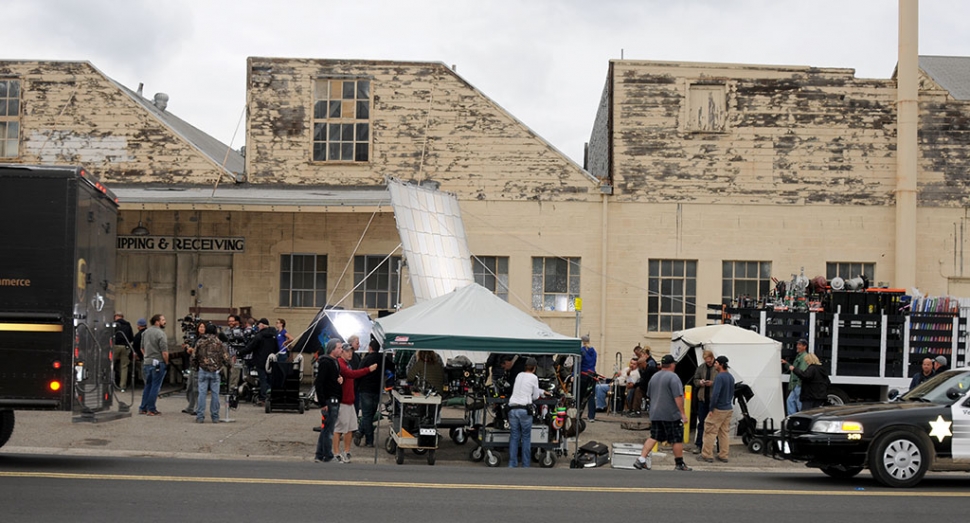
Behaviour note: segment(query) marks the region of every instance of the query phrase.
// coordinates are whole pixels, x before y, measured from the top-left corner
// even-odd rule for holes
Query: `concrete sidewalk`
[[[312,461],[318,434],[312,428],[320,423],[319,410],[312,409],[301,415],[294,411],[265,413],[263,408],[244,403],[227,414],[234,422],[213,424],[207,418],[204,424],[195,423],[195,416],[179,412],[188,405],[183,393],[158,398],[158,408],[164,414],[153,417],[136,414],[141,392],[121,394],[121,401],[134,404],[130,418],[96,424],[73,423],[71,413],[18,411],[13,435],[0,453],[132,456],[186,457],[213,459],[268,459],[294,461]],[[738,440],[731,448],[730,463],[701,464],[691,453],[686,455],[687,463],[697,470],[807,470],[804,465],[752,454]],[[614,442],[642,444],[650,432],[621,429],[621,423],[630,418],[600,414],[580,436],[580,445],[593,440],[609,445]],[[469,453],[474,447],[472,441],[460,446],[450,440],[447,430],[442,430],[436,460],[440,466],[486,466],[469,460]],[[384,419],[376,453],[374,448],[352,447],[353,463],[375,463],[394,464],[394,456],[384,451],[383,445],[388,433],[388,424]],[[665,460],[654,460],[658,467],[673,466],[673,459],[668,450]],[[423,458],[409,453],[404,464],[422,464]],[[226,419],[225,401],[222,396],[221,418]],[[556,466],[568,466],[568,459],[563,457]],[[460,411],[443,415],[460,416]],[[503,452],[502,465],[508,462]],[[569,455],[574,451],[570,442]]]

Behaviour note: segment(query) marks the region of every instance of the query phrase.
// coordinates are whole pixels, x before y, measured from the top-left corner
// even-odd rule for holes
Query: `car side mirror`
[[[889,401],[895,401],[900,395],[900,391],[897,389],[893,388],[888,391],[888,397]]]
[[[956,400],[961,398],[964,394],[963,390],[957,387],[952,387],[947,390],[946,397],[951,400]]]

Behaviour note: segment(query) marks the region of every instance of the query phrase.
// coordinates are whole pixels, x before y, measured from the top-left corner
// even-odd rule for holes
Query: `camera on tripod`
[[[194,318],[191,316],[187,316],[179,320],[181,331],[182,331],[183,343],[190,346],[194,346],[198,338],[198,331],[197,325],[200,318]]]

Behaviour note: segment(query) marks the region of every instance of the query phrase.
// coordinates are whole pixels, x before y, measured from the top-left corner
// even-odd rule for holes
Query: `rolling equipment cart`
[[[435,453],[438,443],[437,423],[441,402],[441,395],[407,395],[395,389],[392,392],[393,408],[391,419],[391,432],[385,444],[385,448],[389,453],[396,454],[396,464],[403,464],[405,449],[410,449],[416,454],[421,455],[426,453],[429,466],[435,464]]]

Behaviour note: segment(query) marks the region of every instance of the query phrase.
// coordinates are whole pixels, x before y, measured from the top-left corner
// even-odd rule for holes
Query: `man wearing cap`
[[[258,405],[264,405],[269,387],[268,376],[266,372],[266,362],[270,355],[278,352],[279,348],[277,341],[277,330],[269,324],[269,320],[265,318],[260,318],[257,323],[257,332],[242,351],[238,354],[246,355],[245,354],[253,353],[253,363],[257,370],[259,381],[259,390]]]
[[[733,412],[732,402],[735,384],[735,380],[731,373],[727,372],[729,359],[722,355],[714,359],[714,365],[717,372],[710,395],[710,404],[711,410],[706,417],[703,440],[703,447],[699,459],[705,462],[714,462],[713,453],[716,438],[719,449],[717,460],[725,463],[729,461],[730,434],[729,429]]]
[[[525,370],[516,376],[509,402],[509,423],[510,429],[509,452],[509,468],[515,468],[519,466],[521,449],[521,464],[523,468],[529,468],[531,460],[531,447],[532,411],[534,400],[539,398],[542,394],[535,372],[537,363],[534,357],[528,357],[525,361]]]
[[[933,366],[934,370],[934,374],[938,374],[946,370],[948,362],[947,358],[942,355],[938,355],[934,360]]]
[[[801,390],[801,380],[795,372],[790,373],[789,388],[789,393],[786,402],[787,412],[789,416],[802,410],[802,405],[800,400]],[[808,349],[808,341],[804,339],[799,339],[796,344],[797,355],[791,363],[792,366],[803,371],[808,367],[805,361],[805,355]],[[783,364],[786,363],[783,359]]]
[[[581,337],[582,344],[580,385],[582,397],[588,401],[588,419],[590,422],[595,421],[596,403],[594,395],[595,391],[597,354],[595,348],[590,345],[590,338],[588,334]]]
[[[135,334],[132,340],[132,348],[131,359],[132,373],[135,374],[136,379],[140,379],[144,382],[143,370],[141,365],[139,362],[143,360],[144,356],[142,345],[142,337],[147,328],[147,320],[144,318],[139,318],[136,323],[137,332]]]
[[[331,337],[325,348],[326,354],[318,359],[319,365],[317,375],[314,380],[314,389],[316,393],[318,402],[321,406],[321,414],[322,422],[315,453],[315,463],[330,462],[335,458],[332,450],[334,430],[338,420],[343,391],[342,389],[343,379],[340,375],[339,364],[337,360],[342,352],[342,341]]]
[[[691,467],[687,466],[683,459],[683,450],[684,426],[687,420],[684,408],[684,389],[680,379],[674,371],[675,363],[674,357],[668,354],[661,359],[661,371],[653,376],[648,387],[648,396],[650,400],[650,436],[644,443],[641,455],[634,463],[634,468],[641,470],[652,468],[652,460],[650,454],[654,445],[661,441],[671,442],[675,459],[675,471],[692,471]]]

